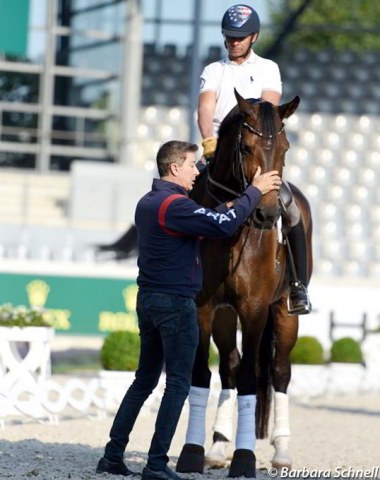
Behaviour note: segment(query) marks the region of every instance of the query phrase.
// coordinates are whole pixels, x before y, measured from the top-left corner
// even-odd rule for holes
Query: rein
[[[241,193],[235,191],[226,186],[221,183],[218,182],[212,178],[209,170],[209,166],[208,163],[206,167],[207,169],[207,178],[209,183],[219,188],[224,191],[233,195],[236,197],[241,197]],[[223,203],[222,201],[209,190],[208,191],[208,192],[212,198],[218,202],[219,203]]]

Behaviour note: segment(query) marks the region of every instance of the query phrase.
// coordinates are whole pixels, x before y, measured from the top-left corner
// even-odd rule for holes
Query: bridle
[[[250,132],[255,134],[261,138],[265,139],[266,140],[271,141],[275,138],[274,137],[273,135],[264,135],[264,133],[255,127],[251,125],[247,122],[243,122],[242,126],[247,127]],[[284,123],[281,123],[281,125],[279,131],[278,130],[277,135],[281,134],[284,131],[285,127]]]
[[[235,197],[241,197],[242,193],[248,186],[248,184],[244,170],[241,148],[242,146],[242,127],[247,128],[252,134],[256,135],[260,138],[267,141],[267,145],[266,149],[270,149],[270,148],[275,137],[274,135],[266,135],[260,130],[244,120],[240,125],[237,137],[235,151],[235,157],[233,163],[233,170],[234,174],[236,165],[237,175],[235,175],[241,186],[241,192],[236,191],[219,182],[212,178],[209,168],[209,162],[206,167],[207,171],[207,178],[208,184],[215,186],[221,190],[234,196]],[[211,197],[219,203],[223,202],[215,195],[208,188],[208,192]],[[285,129],[284,123],[281,123],[280,129],[275,135],[280,135]]]

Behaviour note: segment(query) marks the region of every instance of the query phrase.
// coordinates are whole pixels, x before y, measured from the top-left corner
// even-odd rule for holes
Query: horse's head
[[[299,105],[299,97],[295,97],[292,101],[277,107],[268,102],[258,100],[252,102],[241,97],[235,89],[239,113],[241,118],[238,135],[239,141],[239,155],[242,173],[246,183],[250,183],[259,165],[262,173],[276,169],[282,177],[285,155],[289,145],[284,128],[283,119],[291,116]],[[276,223],[280,215],[280,209],[277,190],[264,195],[253,215],[253,222],[257,228],[272,228]]]

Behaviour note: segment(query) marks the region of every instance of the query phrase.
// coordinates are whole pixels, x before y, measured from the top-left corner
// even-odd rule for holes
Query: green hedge
[[[109,334],[105,339],[101,349],[100,358],[102,366],[105,370],[116,370],[135,371],[138,365],[140,346],[140,338],[138,333],[126,331],[116,331]]]
[[[103,343],[100,354],[100,359],[103,370],[121,370],[134,371],[137,369],[140,349],[140,338],[138,333],[126,331],[116,331],[107,335]],[[212,343],[209,350],[209,365],[219,365],[219,355]]]
[[[347,363],[363,363],[363,357],[360,344],[359,342],[349,337],[343,337],[333,342],[331,347],[330,356],[330,362]]]
[[[296,344],[291,353],[291,364],[310,364],[319,365],[325,363],[323,347],[316,337],[309,336],[302,336],[297,339]]]

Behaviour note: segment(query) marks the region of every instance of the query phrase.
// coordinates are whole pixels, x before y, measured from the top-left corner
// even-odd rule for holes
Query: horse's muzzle
[[[252,215],[252,220],[255,227],[259,229],[272,229],[276,224],[280,216],[280,208],[273,209],[269,209],[257,207]]]

